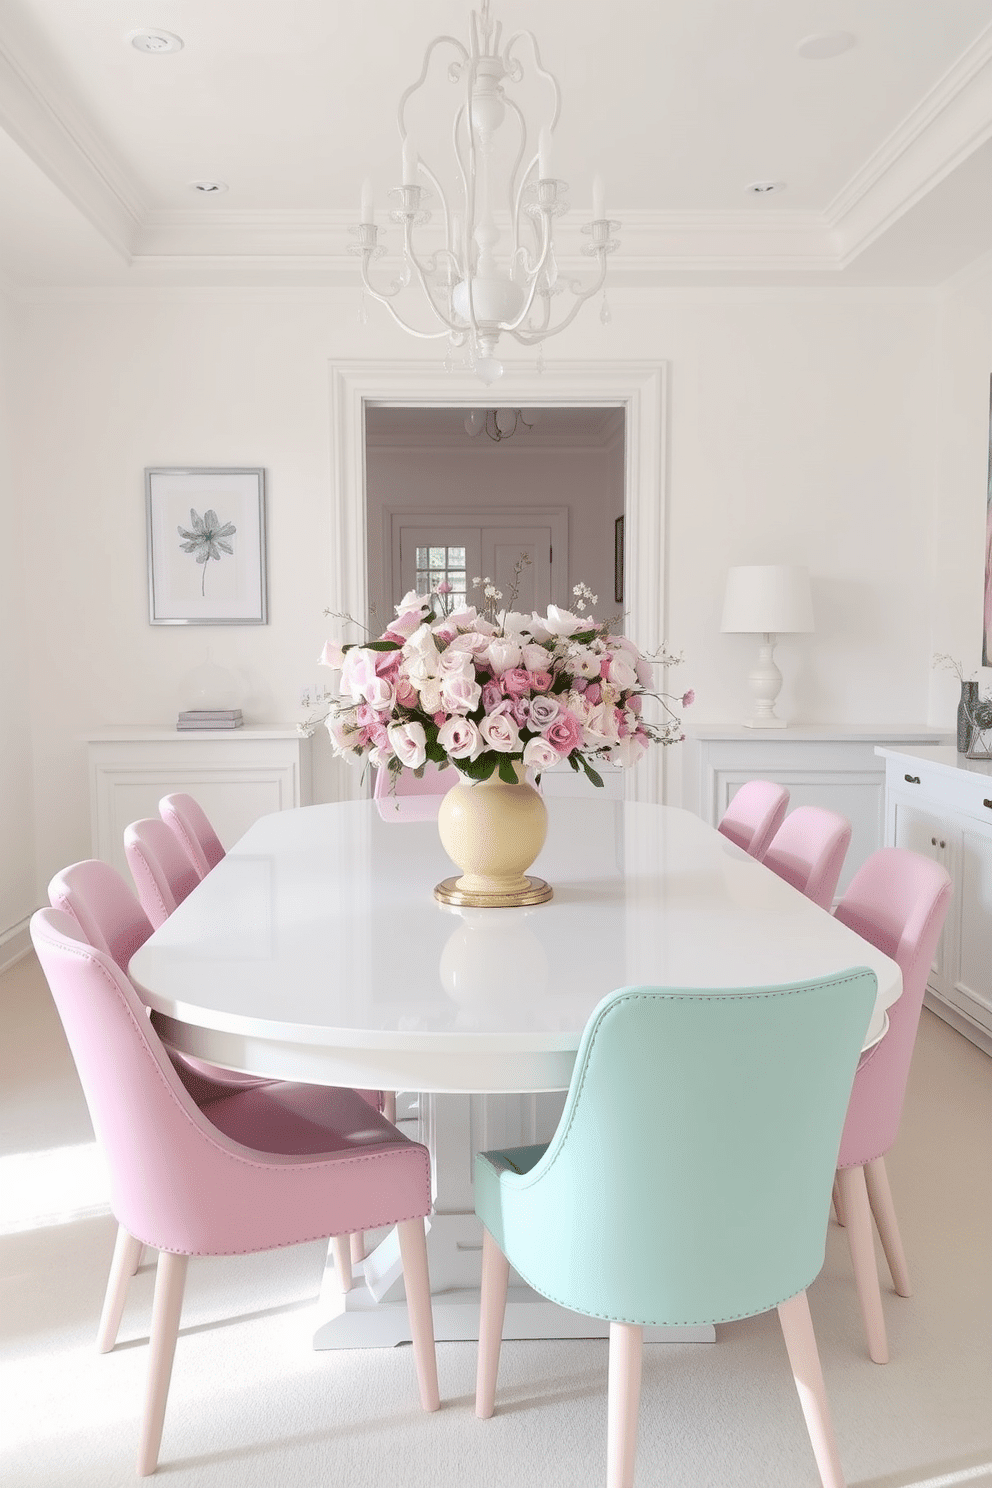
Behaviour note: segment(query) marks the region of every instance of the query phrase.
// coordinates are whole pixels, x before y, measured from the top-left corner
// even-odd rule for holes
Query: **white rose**
[[[588,647],[573,646],[569,648],[567,663],[573,674],[583,677],[589,680],[598,679],[600,675],[601,663],[600,657]]]
[[[436,673],[439,653],[433,632],[428,624],[422,624],[409,636],[403,647],[403,656],[407,659],[420,658],[434,662],[430,669]]]
[[[531,616],[518,612],[506,612],[502,618],[502,628],[504,635],[516,638],[520,640],[524,631],[529,633],[531,624]]]
[[[472,721],[462,717],[448,718],[438,731],[438,742],[450,759],[477,758],[483,747],[478,728]]]
[[[453,638],[444,654],[456,653],[463,653],[473,656],[482,655],[487,651],[490,641],[490,634],[477,631],[470,631],[457,635]]]
[[[416,722],[401,724],[395,723],[388,726],[387,735],[392,748],[404,767],[415,770],[426,762],[426,736],[423,726]]]
[[[474,677],[474,660],[471,652],[461,648],[455,649],[452,643],[440,656],[437,670],[442,677],[459,675]]]
[[[628,654],[617,652],[611,656],[608,673],[608,679],[610,683],[624,691],[628,691],[637,686],[639,680],[636,666]]]
[[[415,611],[421,615],[428,606],[428,602],[414,590],[406,592],[402,599],[395,607],[395,614],[399,617]]]
[[[424,712],[433,715],[442,709],[440,680],[436,677],[429,677],[419,682],[414,683],[420,699],[420,705]]]
[[[549,635],[568,637],[580,630],[591,628],[589,618],[584,619],[572,613],[557,606],[548,606],[547,616],[544,618],[543,625]],[[536,639],[541,639],[534,631]]]
[[[521,665],[529,671],[550,671],[551,653],[542,646],[532,642],[522,646]]]
[[[502,711],[483,717],[479,725],[479,731],[485,746],[500,752],[511,753],[520,748],[519,730],[513,719]]]
[[[447,713],[468,714],[479,704],[482,688],[475,679],[474,672],[469,675],[453,674],[440,678],[440,691],[441,705]]]
[[[350,713],[329,717],[324,721],[336,755],[343,755],[360,746],[362,741],[362,733],[355,725],[354,714]]]
[[[526,743],[523,754],[523,764],[538,774],[556,766],[561,757],[543,738],[533,738]]]
[[[344,662],[345,654],[340,643],[329,641],[325,644],[318,663],[334,669],[340,670]]]
[[[493,638],[489,644],[487,654],[489,663],[495,676],[501,676],[504,672],[520,665],[522,652],[519,644],[512,640],[500,638]]]
[[[637,763],[646,751],[646,746],[641,737],[636,734],[630,734],[624,738],[619,740],[613,748],[612,760],[623,768],[627,768]]]

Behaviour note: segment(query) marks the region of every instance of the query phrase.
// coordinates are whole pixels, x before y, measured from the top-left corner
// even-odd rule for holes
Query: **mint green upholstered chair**
[[[607,1488],[631,1488],[644,1325],[714,1324],[777,1309],[823,1487],[844,1487],[805,1291],[822,1267],[835,1167],[855,1071],[876,996],[875,973],[859,967],[823,980],[769,989],[705,991],[650,987],[622,988],[601,1001],[584,1031],[561,1121],[551,1144],[477,1155],[475,1169],[476,1210],[485,1227],[476,1413],[485,1418],[493,1412],[509,1265],[536,1291],[573,1311],[610,1320]]]

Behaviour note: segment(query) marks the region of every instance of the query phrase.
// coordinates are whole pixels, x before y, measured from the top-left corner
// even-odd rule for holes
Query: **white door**
[[[482,607],[482,592],[472,584],[476,578],[490,578],[502,593],[504,606],[509,606],[516,586],[512,607],[525,612],[545,610],[550,603],[568,604],[568,537],[567,510],[551,509],[524,514],[498,523],[479,524],[478,517],[441,513],[435,518],[417,514],[392,516],[392,579],[388,588],[397,598],[412,589],[424,594],[444,578],[451,584],[453,597]]]

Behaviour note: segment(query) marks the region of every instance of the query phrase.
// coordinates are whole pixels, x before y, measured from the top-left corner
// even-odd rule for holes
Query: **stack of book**
[[[233,729],[243,726],[242,709],[193,710],[179,712],[177,730],[206,729]]]

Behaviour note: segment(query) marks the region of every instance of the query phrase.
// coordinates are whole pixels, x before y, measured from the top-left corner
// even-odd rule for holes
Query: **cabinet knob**
[[[985,798],[983,801],[983,805],[987,808],[992,809],[992,799]]]
[[[920,777],[908,774],[903,777],[907,783],[916,784],[920,784]]]

